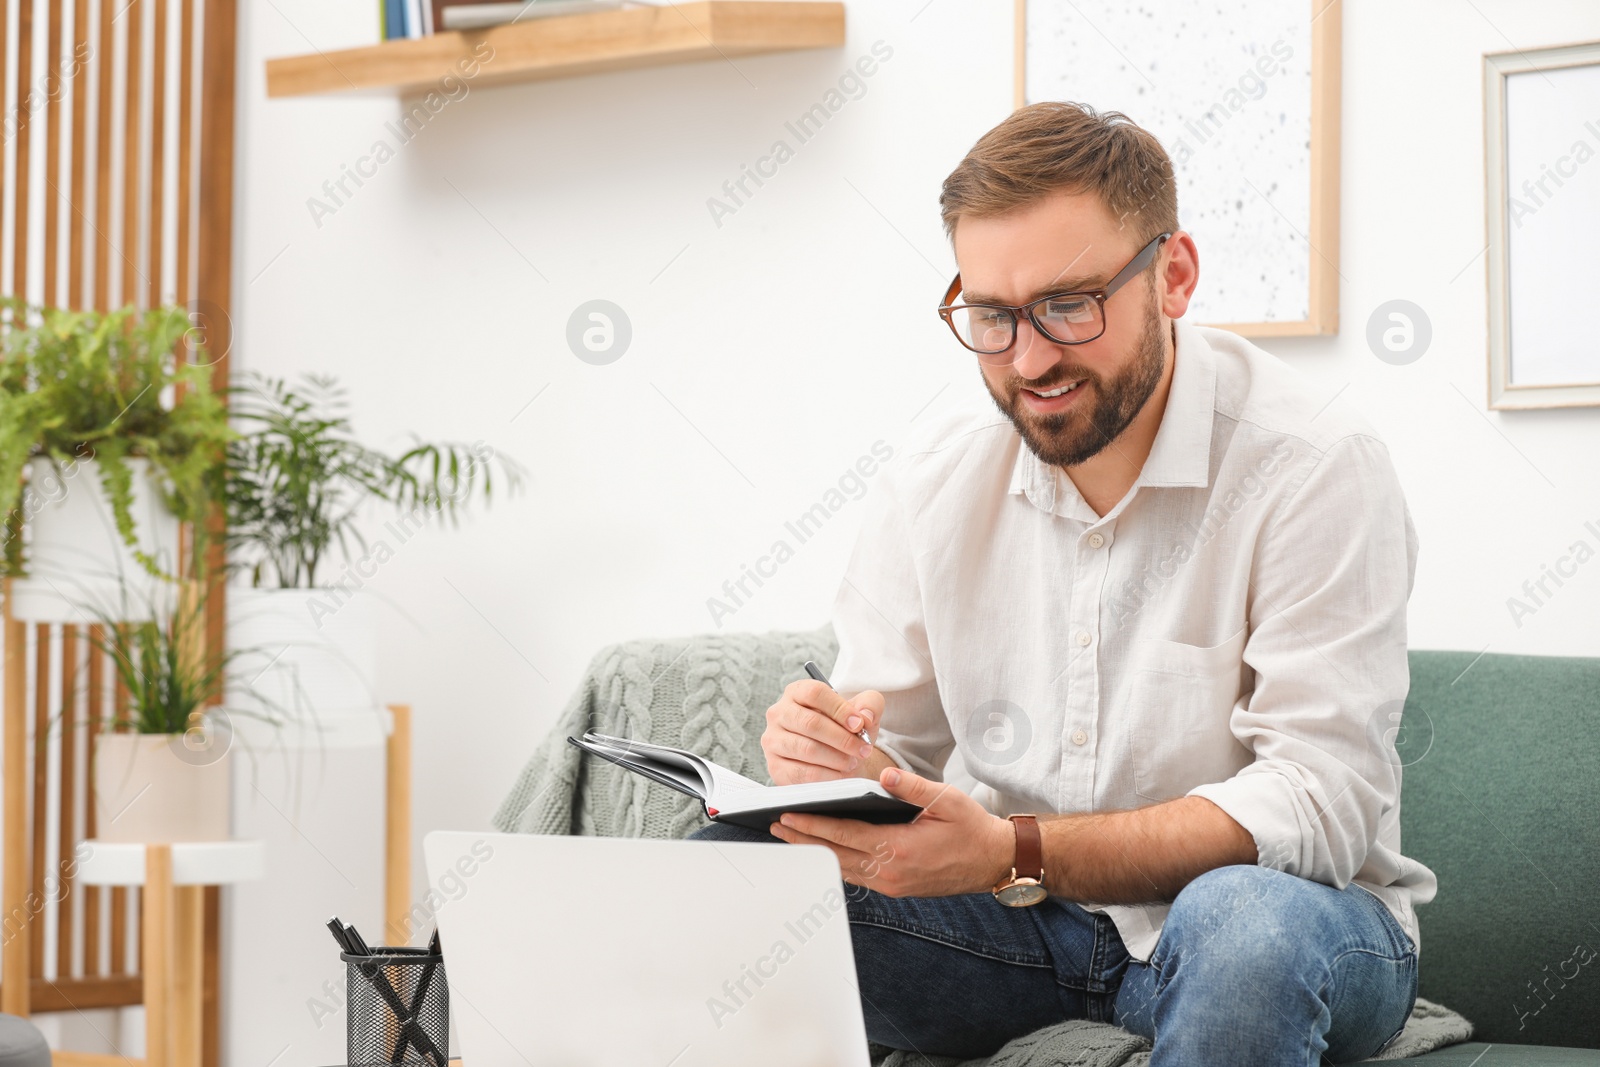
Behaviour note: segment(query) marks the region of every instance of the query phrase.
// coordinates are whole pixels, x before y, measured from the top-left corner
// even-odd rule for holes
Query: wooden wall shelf
[[[492,47],[492,58],[479,64],[472,85],[558,78],[634,68],[792,50],[842,46],[845,36],[844,4],[837,2],[803,2],[799,0],[701,0],[685,3],[533,19],[481,31],[440,33],[419,39],[389,41],[374,46],[267,60],[266,68],[269,98],[373,90],[407,93],[437,88],[446,75],[462,76],[458,63],[482,60],[482,44]]]

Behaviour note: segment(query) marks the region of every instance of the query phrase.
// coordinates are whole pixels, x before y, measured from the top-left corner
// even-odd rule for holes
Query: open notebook
[[[570,744],[702,801],[709,818],[764,831],[784,812],[811,812],[875,823],[900,823],[912,821],[923,809],[888,793],[876,780],[856,778],[768,787],[683,749],[586,732],[582,738],[567,737]]]

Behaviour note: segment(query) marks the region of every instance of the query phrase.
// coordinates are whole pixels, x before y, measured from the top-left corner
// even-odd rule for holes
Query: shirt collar
[[[1216,356],[1208,344],[1185,319],[1174,320],[1175,356],[1173,378],[1160,427],[1137,481],[1136,486],[1203,487],[1209,484],[1210,464],[1209,460],[1215,405]],[[1035,506],[1054,514],[1061,505],[1062,513],[1096,522],[1097,518],[1060,469],[1043,463],[1019,437],[1008,492],[1024,494]]]
[[[1175,366],[1165,411],[1150,453],[1143,466],[1137,484],[1147,486],[1202,487],[1209,485],[1210,463],[1209,458],[1215,409],[1216,355],[1190,322],[1175,319]]]

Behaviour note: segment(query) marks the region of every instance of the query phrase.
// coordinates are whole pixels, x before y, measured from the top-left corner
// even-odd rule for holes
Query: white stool
[[[77,870],[82,884],[143,887],[143,914],[141,974],[146,1015],[146,1067],[201,1067],[204,888],[258,879],[265,874],[265,847],[262,841],[183,842],[167,844],[115,843],[93,840],[84,842],[84,857]]]

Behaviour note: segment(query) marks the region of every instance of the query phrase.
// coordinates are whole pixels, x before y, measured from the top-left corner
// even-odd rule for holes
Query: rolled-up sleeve
[[[1401,770],[1394,743],[1409,682],[1406,640],[1406,605],[1411,585],[1417,542],[1395,472],[1382,443],[1358,434],[1337,441],[1317,458],[1263,525],[1252,567],[1248,613],[1251,630],[1243,655],[1255,676],[1254,690],[1239,699],[1230,717],[1231,731],[1255,758],[1232,778],[1190,790],[1216,804],[1253,835],[1262,865],[1343,889],[1363,868],[1385,815],[1398,804]]]
[[[927,638],[922,590],[917,574],[911,517],[896,486],[908,457],[885,466],[867,501],[862,526],[833,606],[832,621],[840,648],[831,678],[834,687],[848,697],[865,690],[878,690],[885,698],[884,716],[874,743],[902,768],[939,781],[955,743],[940,700]]]

